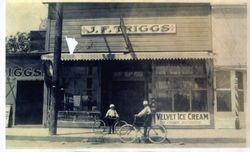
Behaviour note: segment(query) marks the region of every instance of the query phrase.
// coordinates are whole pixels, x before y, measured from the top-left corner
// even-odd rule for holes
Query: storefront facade
[[[197,4],[184,4],[166,3],[162,4],[132,3],[95,3],[76,4],[66,3],[63,6],[63,26],[62,57],[61,82],[63,98],[60,112],[65,114],[65,111],[79,111],[83,113],[94,109],[101,111],[101,118],[105,115],[110,103],[115,104],[121,118],[129,122],[133,121],[133,115],[142,109],[142,101],[155,99],[157,107],[156,123],[162,123],[174,128],[182,127],[187,128],[214,128],[214,110],[213,73],[214,69],[213,62],[211,28],[211,7],[209,3]],[[53,51],[54,43],[54,31],[55,23],[53,3],[49,3],[49,23],[47,35],[47,43],[46,47],[48,52]],[[133,53],[128,50],[120,27],[121,17],[122,16],[128,36],[131,42],[133,49]],[[69,54],[65,37],[75,38],[78,44],[74,54]],[[42,56],[42,60],[47,61],[53,59],[53,53]]]
[[[6,116],[6,127],[10,126],[27,125],[42,125],[44,121],[45,115],[43,110],[46,102],[44,98],[45,94],[44,80],[43,74],[42,61],[40,60],[41,54],[7,54],[6,59],[6,113],[10,114]]]
[[[245,4],[226,5],[220,4],[222,5],[212,5],[212,15],[213,47],[213,52],[215,53],[214,66],[215,72],[214,76],[215,96],[215,104],[214,108],[215,114],[215,128],[235,128],[235,120],[238,115],[240,122],[240,128],[246,128],[246,122],[245,124],[246,116],[246,111],[245,106],[247,101],[246,97],[247,87],[246,89],[247,79],[247,23],[247,5]]]

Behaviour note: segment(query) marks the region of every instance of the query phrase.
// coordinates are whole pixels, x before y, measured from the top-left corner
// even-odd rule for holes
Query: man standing
[[[138,117],[142,117],[144,122],[143,124],[144,130],[144,139],[146,142],[145,138],[146,140],[147,132],[147,127],[150,125],[151,121],[151,114],[150,116],[151,112],[151,109],[150,109],[148,101],[144,100],[143,103],[144,108],[137,114],[134,116]]]

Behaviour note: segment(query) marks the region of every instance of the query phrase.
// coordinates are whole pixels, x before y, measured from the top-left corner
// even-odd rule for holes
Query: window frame
[[[216,104],[215,111],[218,112],[234,112],[235,105],[234,100],[236,100],[235,97],[235,81],[234,81],[237,76],[237,72],[240,72],[242,76],[242,89],[239,89],[238,87],[238,95],[240,91],[241,92],[243,93],[242,103],[243,109],[239,109],[239,112],[245,112],[245,94],[244,87],[245,89],[244,78],[244,71],[228,69],[217,69],[216,68],[214,77],[215,91],[215,96]],[[217,95],[219,91],[229,91],[231,95],[231,109],[228,111],[218,111],[218,104]],[[217,77],[216,72],[218,72],[219,71],[224,71],[229,72],[230,78],[230,87],[228,88],[217,88]],[[239,103],[240,105],[240,101],[238,101]]]
[[[172,106],[170,111],[168,110],[164,111],[164,108],[159,111],[166,112],[180,112],[180,111],[176,111],[175,104],[175,97],[176,92],[181,91],[189,92],[186,94],[188,99],[189,109],[188,111],[181,111],[182,112],[209,112],[209,108],[208,93],[209,95],[208,89],[207,76],[205,72],[205,71],[201,75],[200,70],[198,74],[197,73],[191,74],[183,74],[181,71],[181,74],[167,74],[167,72],[163,73],[164,65],[166,70],[168,65],[164,63],[162,64],[156,63],[154,66],[153,70],[153,74],[152,76],[154,80],[155,90],[155,97],[160,99],[164,98],[168,98],[169,97],[159,96],[160,92],[161,93],[167,92],[171,94],[171,104]],[[191,89],[187,89],[179,88],[178,89],[169,87],[160,87],[161,81],[167,81],[167,80],[167,79],[176,79],[180,79],[184,78],[188,80],[179,80],[182,81],[189,81],[192,85]],[[193,93],[197,91],[204,91],[206,94],[206,105],[205,110],[200,111],[194,110],[196,111],[193,111]],[[205,83],[205,87],[199,87],[201,86],[196,87],[193,85],[197,83],[196,80],[197,78],[204,79]],[[190,66],[194,71],[197,65],[195,64],[190,64],[188,65],[183,65],[186,66]],[[203,61],[201,66],[205,66],[205,61]],[[177,64],[175,65],[170,65],[173,66],[181,66]],[[165,82],[164,82],[164,84],[169,84]],[[169,81],[173,81],[172,80],[168,80]]]

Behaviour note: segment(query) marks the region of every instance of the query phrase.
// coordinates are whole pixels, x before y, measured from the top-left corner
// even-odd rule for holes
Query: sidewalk
[[[6,140],[36,140],[47,141],[70,142],[103,142],[107,143],[112,142],[120,142],[118,134],[106,134],[102,135],[93,133],[91,129],[81,128],[57,128],[57,135],[50,136],[48,128],[6,128]],[[188,143],[246,143],[246,133],[245,129],[236,130],[234,129],[168,129],[167,138],[173,143],[177,143],[181,142]]]

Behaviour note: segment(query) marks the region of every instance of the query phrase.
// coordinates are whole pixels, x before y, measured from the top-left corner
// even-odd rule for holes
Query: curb
[[[7,135],[6,138],[6,140],[18,140],[37,141],[42,141],[61,142],[93,142],[102,143],[121,143],[121,142],[117,136],[117,138],[101,137],[68,137],[52,136],[21,136]],[[242,138],[170,138],[171,143],[193,143],[191,144],[200,143],[246,143],[246,139]],[[168,143],[167,139],[164,143]]]

